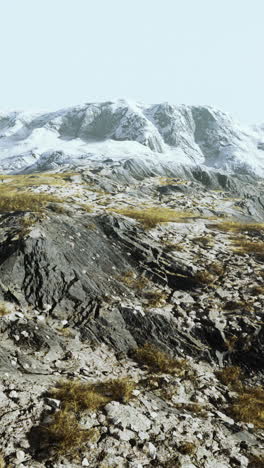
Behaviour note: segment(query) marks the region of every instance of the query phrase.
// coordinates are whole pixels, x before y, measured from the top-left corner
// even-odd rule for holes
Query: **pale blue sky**
[[[264,26],[264,0],[0,0],[0,40],[1,46],[0,65],[0,109],[14,108],[25,109],[55,109],[90,101],[107,100],[119,97],[152,103],[168,101],[172,103],[201,104],[210,104],[228,112],[246,122],[264,122]]]

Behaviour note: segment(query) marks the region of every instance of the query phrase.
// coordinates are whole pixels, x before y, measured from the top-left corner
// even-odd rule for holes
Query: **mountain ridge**
[[[56,169],[64,166],[85,167],[92,159],[101,160],[108,158],[117,161],[135,158],[139,160],[176,165],[193,166],[203,166],[228,172],[252,174],[262,177],[264,173],[264,131],[262,125],[249,127],[239,124],[227,114],[210,106],[172,105],[168,103],[149,105],[121,100],[98,103],[89,103],[49,113],[10,112],[0,113],[0,172],[39,171],[39,161],[44,170]]]

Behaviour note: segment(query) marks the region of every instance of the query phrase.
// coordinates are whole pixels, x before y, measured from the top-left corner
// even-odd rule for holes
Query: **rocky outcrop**
[[[134,179],[131,186],[118,178],[124,169],[119,167],[111,178],[109,174],[114,168],[110,164],[67,176],[68,185],[37,184],[27,189],[34,192],[55,194],[61,198],[48,204],[42,213],[16,212],[1,213],[0,222],[0,367],[1,383],[0,390],[1,444],[6,463],[20,468],[69,467],[89,466],[95,468],[114,466],[121,468],[138,468],[146,466],[194,468],[252,467],[253,460],[261,460],[262,428],[247,419],[237,417],[230,409],[242,388],[260,388],[263,383],[264,342],[263,325],[263,225],[255,223],[262,220],[262,180],[254,187],[250,176],[224,177],[199,170],[188,180],[169,176]],[[56,415],[65,409],[62,399],[50,394],[50,389],[62,380],[98,384],[111,379],[130,379],[135,387],[129,402],[117,395],[97,409],[77,411],[70,409],[74,430],[93,431],[93,439],[88,439],[73,453],[68,449],[56,456],[57,436],[47,446],[45,432]],[[147,343],[179,360],[179,371],[174,375],[152,369],[135,358],[135,351]],[[163,219],[147,226],[128,209],[140,212],[174,214],[174,218]],[[236,388],[218,378],[218,372],[231,366],[233,373],[243,371],[245,384],[238,380]],[[253,245],[253,250],[243,251],[242,247]]]

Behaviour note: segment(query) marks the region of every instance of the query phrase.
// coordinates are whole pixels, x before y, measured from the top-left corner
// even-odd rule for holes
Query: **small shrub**
[[[178,222],[185,218],[189,218],[195,215],[189,212],[176,211],[169,208],[161,207],[151,207],[139,209],[135,208],[131,208],[116,210],[114,211],[122,215],[135,219],[141,223],[145,229],[150,229],[156,226],[161,223]]]
[[[236,419],[243,422],[255,424],[253,425],[258,428],[264,429],[264,389],[262,386],[254,387],[246,387],[243,383],[244,376],[242,370],[237,366],[231,366],[215,373],[219,380],[224,384],[237,392],[237,396],[229,407],[230,414]]]
[[[187,360],[178,360],[169,356],[168,354],[158,349],[151,344],[145,344],[145,345],[136,349],[133,353],[133,357],[139,364],[147,366],[151,371],[159,373],[178,374],[182,374],[186,372],[187,366]]]

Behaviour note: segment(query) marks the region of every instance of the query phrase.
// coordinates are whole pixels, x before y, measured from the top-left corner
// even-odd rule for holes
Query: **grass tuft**
[[[214,274],[216,274],[218,276],[223,276],[225,272],[225,267],[222,263],[218,262],[212,262],[212,263],[208,265],[208,270]]]
[[[11,312],[10,311],[4,303],[2,303],[4,302],[0,303],[0,317],[2,317],[7,315]]]
[[[56,412],[50,424],[46,425],[40,426],[37,431],[38,432],[39,444],[41,448],[46,448],[48,452],[53,449],[57,455],[74,454],[78,448],[93,437],[95,430],[93,429],[86,430],[81,428],[74,413],[66,410]]]
[[[233,241],[234,248],[232,249],[234,253],[243,254],[253,254],[259,256],[264,256],[264,242],[255,242],[244,239],[240,239]]]
[[[186,441],[186,442],[181,443],[181,444],[178,448],[178,450],[181,454],[186,455],[191,455],[195,453],[197,449],[197,447],[195,443]]]
[[[167,252],[171,252],[178,251],[180,252],[185,250],[185,246],[183,244],[179,243],[178,244],[171,242],[166,242],[166,244],[164,246],[164,251]]]
[[[149,369],[151,371],[159,373],[177,374],[181,374],[185,372],[187,368],[187,360],[179,360],[171,357],[166,353],[160,350],[153,345],[148,343],[143,346],[136,349],[133,353],[133,357],[139,364],[147,366]]]
[[[208,235],[209,236],[198,236],[192,239],[193,242],[198,244],[199,245],[203,247],[213,247],[214,243],[214,238],[212,236]]]
[[[98,431],[95,429],[86,430],[81,427],[78,421],[80,412],[84,410],[96,410],[103,407],[112,400],[126,402],[132,398],[136,383],[127,377],[110,380],[93,384],[76,381],[60,381],[57,386],[51,389],[48,394],[52,397],[61,400],[61,409],[55,413],[50,423],[33,428],[30,435],[32,445],[37,446],[39,450],[45,451],[46,457],[53,449],[56,455],[74,455],[76,451],[81,445],[89,440],[95,439],[98,435]]]
[[[256,296],[260,295],[264,295],[264,286],[258,285],[256,285],[252,287],[250,292],[251,292],[252,295]]]
[[[264,387],[260,386],[254,387],[248,387],[243,384],[243,380],[244,376],[242,370],[237,366],[230,366],[220,371],[216,372],[218,379],[225,385],[237,392],[237,395],[229,407],[229,412],[236,420],[248,423],[252,423],[257,428],[264,429]]]
[[[207,412],[205,406],[198,403],[188,402],[184,403],[175,403],[174,406],[176,408],[181,409],[194,413],[203,417],[207,416]]]
[[[143,289],[149,285],[149,282],[147,278],[143,276],[137,276],[132,272],[134,271],[127,271],[117,278],[120,281],[131,288],[139,290]]]
[[[178,222],[185,218],[189,218],[194,216],[193,213],[180,211],[176,211],[169,208],[163,207],[151,207],[139,209],[135,208],[130,208],[115,210],[119,214],[135,219],[140,222],[145,229],[150,229],[156,226],[161,223]]]
[[[230,387],[230,388],[235,390],[236,389],[241,388],[241,381],[243,377],[243,373],[242,369],[238,366],[228,366],[221,370],[216,372],[216,375],[222,384],[223,384]]]
[[[51,195],[45,194],[39,194],[28,192],[6,192],[5,194],[1,193],[0,202],[0,212],[25,211],[29,211],[38,212],[42,211],[48,202],[59,202],[60,200],[56,197]]]
[[[213,283],[216,279],[215,275],[214,275],[209,272],[205,270],[203,271],[201,271],[197,272],[194,278],[194,279],[197,283],[209,285]]]
[[[144,297],[147,301],[147,307],[150,308],[158,308],[163,306],[166,302],[167,296],[168,295],[161,291],[156,290],[158,291],[147,291],[144,293]]]
[[[230,408],[231,414],[237,419],[244,422],[254,424],[254,427],[264,429],[264,388],[260,386],[258,387],[247,387],[243,389],[233,403]]]
[[[6,466],[4,458],[2,454],[0,454],[0,468],[5,468]]]
[[[135,388],[135,382],[125,376],[124,378],[110,380],[93,384],[74,381],[62,381],[54,388],[50,390],[49,394],[55,398],[61,400],[61,405],[63,409],[73,409],[77,411],[89,409],[94,410],[98,409],[104,406],[109,402],[113,400],[118,401],[129,401],[132,397],[132,393]]]
[[[264,223],[244,223],[233,221],[224,221],[220,223],[211,224],[210,228],[211,227],[216,228],[223,231],[230,232],[241,232],[258,233],[263,231],[264,229]]]
[[[254,455],[249,457],[249,463],[248,468],[263,468],[264,466],[264,455]]]

